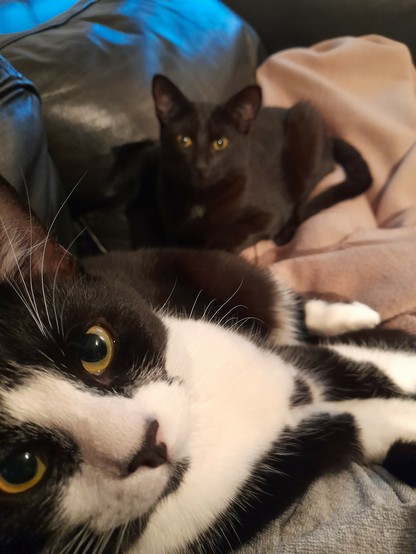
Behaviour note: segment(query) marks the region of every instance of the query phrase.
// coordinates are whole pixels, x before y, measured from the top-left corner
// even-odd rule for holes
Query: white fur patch
[[[314,299],[305,302],[305,322],[308,330],[319,335],[332,336],[356,330],[373,328],[380,323],[380,318],[379,314],[368,306],[359,302],[345,303],[338,302],[332,303],[321,300]]]
[[[416,357],[414,353],[399,352],[384,350],[380,348],[371,348],[359,347],[355,345],[343,344],[337,345],[327,345],[327,347],[348,358],[361,362],[369,362],[373,364],[396,384],[406,393],[416,393]]]

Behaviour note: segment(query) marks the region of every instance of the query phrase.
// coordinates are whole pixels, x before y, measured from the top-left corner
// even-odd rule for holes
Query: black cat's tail
[[[291,240],[298,226],[307,219],[319,212],[334,205],[335,204],[345,200],[351,199],[363,193],[369,189],[372,183],[372,176],[367,163],[356,148],[354,146],[340,138],[333,138],[333,156],[336,162],[342,166],[346,175],[345,179],[341,182],[330,187],[311,199],[304,202],[297,208],[289,220],[279,232],[275,238],[276,243],[280,245],[285,244]]]
[[[368,166],[358,150],[349,143],[339,138],[333,138],[333,154],[335,161],[343,167],[347,177],[341,182],[325,190],[309,201],[302,204],[297,213],[299,225],[308,218],[322,210],[328,208],[337,203],[346,200],[351,199],[363,193],[368,190],[372,183],[372,176]]]

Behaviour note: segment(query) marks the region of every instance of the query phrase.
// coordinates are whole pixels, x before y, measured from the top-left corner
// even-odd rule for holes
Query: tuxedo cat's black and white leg
[[[408,484],[414,483],[416,478],[416,401],[412,399],[400,398],[373,398],[371,399],[356,399],[333,402],[325,402],[299,410],[295,417],[304,422],[310,418],[325,413],[335,417],[339,414],[347,414],[351,416],[356,435],[356,442],[355,446],[365,464],[387,464],[387,468]],[[406,467],[402,467],[400,461],[408,462]]]

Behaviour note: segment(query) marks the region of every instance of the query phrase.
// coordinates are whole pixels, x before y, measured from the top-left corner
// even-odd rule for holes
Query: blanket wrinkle
[[[327,40],[309,48],[294,48],[280,52],[268,58],[258,70],[257,79],[262,88],[265,105],[289,107],[301,100],[309,100],[322,115],[331,133],[353,143],[367,161],[373,176],[373,185],[365,195],[340,203],[311,217],[302,224],[289,244],[279,247],[270,241],[262,241],[241,254],[258,265],[268,266],[274,275],[299,292],[314,291],[320,295],[330,294],[366,303],[379,312],[386,326],[397,325],[416,333],[415,301],[416,295],[416,132],[416,74],[410,53],[404,44],[376,35],[360,37],[343,37]],[[318,186],[320,191],[330,185],[329,181]]]

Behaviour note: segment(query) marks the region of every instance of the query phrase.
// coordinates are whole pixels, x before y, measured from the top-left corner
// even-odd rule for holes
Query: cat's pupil
[[[81,360],[90,363],[98,362],[102,360],[106,357],[108,352],[106,343],[104,339],[98,335],[94,334],[86,334],[80,339],[79,344],[79,351]]]
[[[38,460],[36,456],[29,452],[24,452],[17,455],[12,456],[3,463],[0,469],[1,477],[8,483],[15,485],[26,483],[36,476],[38,465]]]

